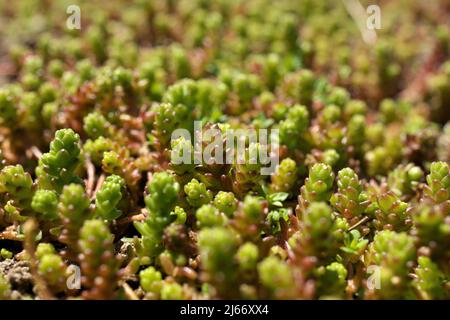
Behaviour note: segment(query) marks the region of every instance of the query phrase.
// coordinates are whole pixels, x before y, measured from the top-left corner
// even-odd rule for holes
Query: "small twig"
[[[103,174],[101,174],[97,181],[97,183],[94,191],[92,195],[92,198],[95,197],[96,194],[100,189],[105,179],[105,175]]]
[[[38,159],[40,159],[42,156],[42,152],[35,146],[33,146],[29,149],[33,156],[37,158]]]
[[[139,258],[135,257],[133,258],[132,258],[124,268],[120,270],[121,278],[124,279],[133,279],[137,278],[136,274],[139,269],[140,265]],[[122,259],[126,259],[126,256],[125,258]]]
[[[122,285],[122,287],[124,290],[125,295],[131,300],[139,300],[139,298],[131,287],[125,282]]]
[[[142,221],[146,219],[146,214],[142,213],[138,214],[137,214],[125,217],[117,221],[117,225],[121,225],[126,224],[130,222],[138,221]]]
[[[30,271],[36,284],[36,291],[39,298],[43,300],[47,300],[54,299],[46,284],[44,280],[39,273],[37,269],[37,262],[35,254],[36,248],[35,238],[37,233],[38,227],[38,222],[33,218],[31,218],[25,222],[24,227],[25,239],[24,246],[29,258]]]
[[[356,223],[352,226],[350,227],[348,231],[350,231],[356,228],[362,224],[369,220],[369,217],[365,216],[365,217]]]
[[[87,177],[86,188],[87,192],[90,197],[94,196],[93,195],[94,184],[95,178],[95,167],[91,161],[92,160],[86,159],[85,165],[86,167],[87,173],[88,179]]]
[[[175,267],[173,272],[173,276],[175,277],[179,275],[183,276],[189,279],[189,280],[193,280],[197,279],[197,272],[192,269],[193,268],[185,267]]]
[[[418,276],[417,275],[413,273],[409,273],[408,276],[409,277],[412,279],[418,279]]]
[[[284,246],[287,253],[288,254],[288,258],[293,261],[297,260],[296,259],[295,253],[294,252],[288,242],[289,241],[284,241]]]
[[[13,257],[17,260],[25,260],[27,259],[27,255],[26,250],[23,250],[19,252]]]

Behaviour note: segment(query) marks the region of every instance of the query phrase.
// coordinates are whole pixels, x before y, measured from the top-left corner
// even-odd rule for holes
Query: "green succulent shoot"
[[[427,184],[425,190],[426,195],[432,199],[437,203],[441,203],[450,199],[450,172],[449,165],[444,162],[433,162],[431,165],[429,174],[426,178]]]
[[[309,172],[309,176],[310,177],[306,178],[304,186],[301,187],[301,198],[303,207],[307,207],[308,203],[314,202],[327,201],[330,199],[334,180],[335,176],[331,166],[321,163],[317,163],[310,168]]]
[[[113,220],[118,218],[122,213],[117,207],[123,196],[123,192],[125,187],[125,183],[124,179],[116,175],[111,175],[106,178],[102,186],[96,195],[95,204],[95,211],[98,215],[104,219],[109,220]]]
[[[49,189],[54,189],[59,193],[65,185],[72,183],[82,183],[81,179],[76,174],[76,170],[81,162],[80,137],[71,129],[61,129],[56,132],[54,140],[50,143],[50,151],[44,154],[39,161],[39,165],[36,169],[36,174],[38,178],[38,183],[42,188]]]

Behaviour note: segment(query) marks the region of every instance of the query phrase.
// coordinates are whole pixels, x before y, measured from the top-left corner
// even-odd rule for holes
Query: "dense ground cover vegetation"
[[[0,1],[0,299],[327,299],[450,299],[450,6],[448,1],[379,1],[382,26],[373,45],[363,41],[357,26],[340,1],[240,0],[80,1]],[[182,128],[194,134],[194,121],[202,121],[202,131],[213,128],[224,132],[230,129],[279,129],[279,165],[272,175],[260,175],[261,163],[173,163],[171,151],[195,149],[190,139],[171,139],[172,131]],[[76,4],[81,10],[81,29],[68,29],[66,7]],[[252,143],[247,149],[262,147]]]

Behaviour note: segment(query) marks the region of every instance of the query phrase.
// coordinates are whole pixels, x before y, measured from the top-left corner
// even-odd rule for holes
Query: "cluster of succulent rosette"
[[[23,1],[1,1],[0,44],[0,299],[450,299],[450,7],[448,1],[380,1],[383,26],[374,45],[363,42],[357,26],[340,1],[200,0],[120,0],[103,2],[77,1],[81,11],[81,29],[70,30],[66,24],[66,1]],[[171,156],[189,149],[194,157],[194,142],[184,138],[171,139],[174,129],[185,129],[194,136],[194,121],[202,121],[202,129],[279,129],[279,164],[272,175],[261,175],[259,163],[173,163]],[[258,144],[249,144],[246,150],[262,147]]]

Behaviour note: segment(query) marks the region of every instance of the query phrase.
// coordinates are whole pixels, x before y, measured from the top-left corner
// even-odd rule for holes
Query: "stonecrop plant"
[[[0,299],[147,299],[450,299],[450,6],[448,1],[376,1],[381,10],[381,29],[375,29],[376,38],[367,42],[342,1],[288,0],[161,0],[67,1],[0,1]],[[266,145],[261,135],[254,141],[245,136],[229,137],[226,132],[278,132]],[[78,28],[65,10],[74,3],[81,9]],[[265,153],[278,160],[269,174],[263,174]],[[173,136],[178,129],[189,136]]]

